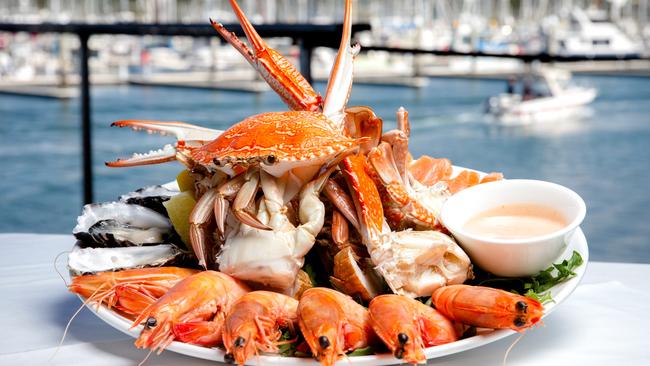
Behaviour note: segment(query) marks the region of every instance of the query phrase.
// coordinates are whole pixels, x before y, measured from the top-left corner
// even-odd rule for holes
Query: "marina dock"
[[[187,88],[249,93],[260,93],[270,90],[266,83],[249,70],[228,70],[226,71],[202,72],[197,71],[187,72],[136,74],[124,78],[113,74],[91,74],[91,85],[123,85],[127,84],[139,86]],[[524,75],[528,72],[524,63],[507,68],[495,69],[477,67],[455,68],[448,65],[438,65],[432,64],[419,66],[412,74],[389,72],[356,72],[354,83],[358,85],[366,85],[417,88],[428,86],[429,78],[451,78],[501,80]],[[63,84],[60,77],[39,77],[29,81],[0,79],[0,94],[4,94],[57,99],[71,99],[79,96],[78,86],[80,79],[77,74],[68,74]],[[626,60],[622,61],[585,61],[553,64],[558,68],[569,71],[577,75],[624,76],[633,77],[650,77],[650,60]],[[314,80],[326,83],[329,76],[325,71],[315,71]]]
[[[554,63],[553,66],[571,72],[576,75],[624,76],[633,77],[650,77],[650,60],[626,60],[624,61],[587,61],[567,63]],[[435,78],[456,78],[473,79],[496,80],[506,80],[512,77],[518,77],[527,74],[525,66],[523,63],[518,67],[500,70],[480,69],[459,69],[455,70],[448,67],[432,65],[421,67],[418,71],[419,76]]]
[[[159,87],[166,87],[189,88],[215,90],[236,92],[259,93],[270,90],[265,81],[255,77],[251,72],[223,72],[214,73],[204,72],[180,73],[172,73],[145,75],[135,75],[128,78],[128,83],[132,85]]]
[[[68,74],[63,78],[60,76],[39,76],[29,80],[0,79],[0,94],[4,94],[55,99],[69,99],[79,97],[79,90],[80,76],[77,74]],[[92,74],[89,81],[94,85],[118,85],[123,83],[117,75],[109,74]]]
[[[35,85],[19,85],[4,83],[0,82],[0,94],[45,98],[56,99],[71,99],[79,96],[79,88],[75,86],[61,87],[57,86]]]

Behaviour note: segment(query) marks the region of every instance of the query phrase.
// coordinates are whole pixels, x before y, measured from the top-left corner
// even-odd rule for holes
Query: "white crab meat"
[[[442,286],[454,284],[461,284],[471,276],[471,262],[469,258],[453,239],[442,233],[435,231],[418,231],[407,230],[398,232],[389,232],[381,235],[378,245],[371,245],[368,249],[376,270],[381,274],[393,292],[410,297],[430,296],[433,291]]]
[[[295,238],[291,233],[260,230],[243,224],[233,235],[228,237],[226,242],[218,259],[220,271],[242,280],[250,281],[274,288],[280,289],[292,285],[298,271],[304,263],[304,258],[296,256],[294,246]]]
[[[451,195],[445,182],[439,182],[431,186],[426,186],[418,182],[414,179],[412,179],[411,186],[413,189],[413,194],[416,200],[417,201],[430,211],[434,213],[435,217],[439,218],[442,207],[446,201]]]
[[[287,217],[285,203],[283,199],[285,185],[278,184],[278,179],[265,172],[261,172],[261,179],[264,196],[260,201],[257,216],[258,220],[264,224],[270,226],[273,230],[258,230],[242,223],[229,233],[217,259],[220,271],[242,280],[249,281],[280,290],[285,290],[293,286],[299,270],[304,263],[304,257],[314,244],[316,236],[324,224],[325,208],[318,196],[320,187],[326,180],[322,177],[309,183],[300,191],[299,217],[301,224],[295,227]]]

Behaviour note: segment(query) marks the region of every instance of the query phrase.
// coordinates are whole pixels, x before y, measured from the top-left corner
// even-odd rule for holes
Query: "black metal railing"
[[[84,24],[80,23],[60,24],[49,23],[31,24],[0,23],[0,31],[11,32],[50,33],[65,33],[74,34],[79,37],[80,45],[79,59],[80,65],[81,131],[83,187],[83,203],[93,203],[92,141],[90,83],[90,71],[88,65],[89,54],[88,41],[91,36],[103,34],[179,36],[202,37],[214,37],[218,35],[208,22],[205,24],[153,24],[131,23],[103,24]],[[311,82],[311,60],[314,47],[323,47],[338,48],[342,31],[342,24],[317,25],[307,24],[274,24],[272,25],[259,25],[255,27],[261,36],[267,38],[284,37],[291,38],[300,48],[300,69],[307,80]],[[244,32],[239,24],[226,24],[225,27],[239,36],[243,36]],[[352,28],[352,33],[370,29],[369,24],[355,24]]]
[[[83,199],[86,204],[93,201],[92,147],[91,124],[90,71],[88,67],[89,50],[88,39],[93,35],[108,34],[173,36],[212,37],[218,36],[207,21],[206,24],[147,24],[137,23],[91,24],[80,23],[60,24],[48,23],[30,24],[0,23],[0,31],[11,32],[52,33],[68,33],[78,35],[80,42],[80,81],[83,184]],[[265,24],[254,26],[259,34],[264,38],[285,37],[290,38],[300,47],[299,66],[307,81],[312,82],[311,61],[314,48],[321,47],[338,48],[342,31],[342,24],[317,25],[311,24]],[[447,56],[497,57],[519,59],[528,63],[533,61],[550,62],[606,61],[649,59],[638,55],[570,56],[553,55],[547,53],[516,55],[479,52],[459,52],[451,50],[430,50],[376,46],[362,47],[362,52],[375,51],[384,51],[392,53],[413,54],[426,54]],[[226,24],[226,28],[240,36],[244,34],[240,24]],[[352,28],[353,34],[359,31],[370,30],[370,24],[355,24]]]
[[[395,53],[421,55],[425,54],[443,56],[459,56],[482,57],[491,57],[517,59],[521,60],[526,63],[530,63],[534,61],[545,63],[579,62],[586,61],[618,61],[641,60],[650,60],[650,57],[645,57],[639,54],[597,54],[569,55],[553,54],[544,52],[529,54],[494,53],[475,51],[463,52],[451,50],[437,50],[376,46],[362,47],[362,51],[383,51],[391,53]]]

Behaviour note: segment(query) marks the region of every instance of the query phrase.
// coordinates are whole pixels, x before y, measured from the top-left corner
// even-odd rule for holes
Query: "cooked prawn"
[[[367,309],[357,303],[350,297],[337,291],[319,287],[306,290],[300,300],[298,307],[298,317],[300,329],[315,358],[325,366],[333,366],[339,357],[344,356],[346,352],[366,347],[376,341],[376,337],[369,322],[369,317]]]
[[[239,298],[233,305],[231,311],[227,314],[222,334],[223,342],[227,352],[224,360],[231,362],[233,361],[242,366],[253,355],[259,351],[278,353],[278,342],[282,334],[281,329],[286,327],[292,331],[297,327],[297,315],[298,301],[291,297],[278,293],[266,291],[253,291]]]
[[[457,336],[453,325],[450,320],[431,307],[405,296],[395,295],[382,295],[373,299],[369,305],[370,322],[376,333],[388,347],[396,358],[401,359],[412,364],[423,363],[427,361],[423,351],[424,348],[452,342],[456,340]]]
[[[158,353],[162,352],[175,338],[184,342],[205,345],[215,345],[221,343],[221,330],[224,318],[223,314],[228,312],[235,301],[249,291],[248,287],[240,281],[220,272],[212,271],[203,271],[190,276],[179,282],[157,301],[142,312],[132,325],[134,327],[144,322],[144,328],[135,343],[137,348],[150,348]]]
[[[183,279],[197,272],[196,270],[176,267],[158,267],[154,268],[133,269],[118,271],[111,271],[74,277],[68,287],[70,291],[86,298],[89,303],[103,303],[109,308],[115,308],[132,319],[138,316],[142,311],[161,297],[173,286]]]
[[[502,290],[480,286],[458,285],[452,285],[436,289],[431,297],[435,308],[450,319],[464,324],[487,328],[508,328],[518,331],[526,329],[539,322],[543,314],[543,306],[536,300]]]

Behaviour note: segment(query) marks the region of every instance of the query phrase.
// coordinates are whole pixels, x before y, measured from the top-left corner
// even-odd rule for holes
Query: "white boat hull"
[[[490,98],[488,109],[488,113],[495,117],[497,122],[505,124],[514,124],[531,123],[536,121],[547,120],[573,113],[577,110],[593,101],[597,95],[596,89],[590,88],[570,88],[557,95],[546,97],[542,97],[524,101],[507,94],[502,95]]]

